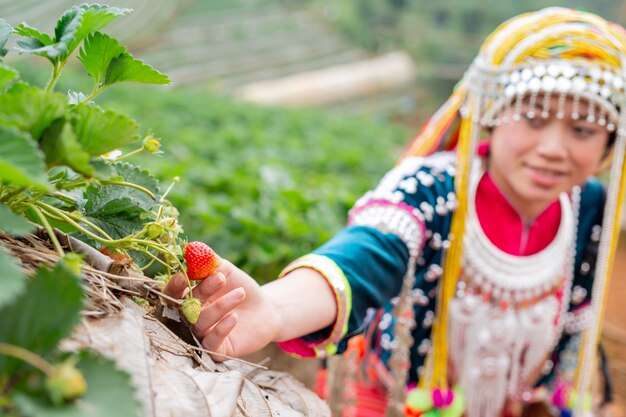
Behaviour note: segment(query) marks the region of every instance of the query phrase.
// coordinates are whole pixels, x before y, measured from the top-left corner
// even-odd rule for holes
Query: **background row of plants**
[[[420,97],[421,106],[416,110],[419,114],[414,123],[419,124],[441,104],[449,94],[454,84],[461,76],[476,54],[485,37],[504,21],[518,14],[553,6],[569,7],[593,12],[619,23],[626,23],[626,8],[622,0],[600,0],[596,1],[582,0],[526,0],[516,1],[476,0],[471,2],[460,0],[426,1],[393,0],[292,0],[310,5],[319,15],[341,31],[350,39],[365,48],[376,53],[398,49],[408,52],[416,60],[418,78],[414,90]]]

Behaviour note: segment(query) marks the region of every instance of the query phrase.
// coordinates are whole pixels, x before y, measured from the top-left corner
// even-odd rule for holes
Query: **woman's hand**
[[[226,260],[224,260],[216,273],[202,281],[193,288],[193,297],[201,300],[203,304],[198,320],[191,330],[201,342],[204,348],[213,352],[210,356],[217,362],[223,361],[230,357],[238,357],[258,351],[274,339],[278,333],[280,317],[274,305],[250,276]],[[183,298],[188,287],[185,277],[181,272],[171,278],[165,289],[165,293],[176,298]]]

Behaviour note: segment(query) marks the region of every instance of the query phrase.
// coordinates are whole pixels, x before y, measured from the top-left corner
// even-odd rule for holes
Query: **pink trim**
[[[301,358],[312,358],[317,356],[315,351],[313,347],[318,345],[320,343],[312,342],[307,342],[301,338],[297,338],[286,341],[281,342],[277,342],[277,345],[283,350],[288,353]]]

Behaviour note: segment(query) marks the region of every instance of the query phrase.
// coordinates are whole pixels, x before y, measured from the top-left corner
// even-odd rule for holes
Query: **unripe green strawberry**
[[[188,243],[185,247],[185,251],[184,256],[187,263],[187,274],[190,280],[202,280],[212,275],[217,270],[221,263],[221,258],[207,245],[202,242],[196,241]]]
[[[150,135],[146,136],[143,141],[142,144],[143,148],[149,153],[154,154],[158,152],[161,145],[159,140],[155,138],[150,134]]]
[[[79,397],[84,394],[87,388],[86,382],[82,374],[75,366],[75,360],[69,360],[54,367],[53,371],[47,377],[45,384],[51,399],[54,404],[60,404],[66,401],[72,400]]]
[[[197,321],[202,307],[202,303],[199,299],[193,298],[183,300],[182,311],[184,316],[190,324],[195,324]]]

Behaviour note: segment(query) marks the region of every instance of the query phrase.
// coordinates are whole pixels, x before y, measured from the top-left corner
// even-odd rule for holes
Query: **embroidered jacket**
[[[447,247],[452,214],[457,205],[454,190],[455,159],[453,153],[439,153],[425,158],[408,158],[386,175],[375,189],[365,194],[351,210],[348,225],[326,244],[289,265],[281,275],[300,267],[311,267],[323,274],[334,291],[338,307],[338,316],[335,325],[304,337],[281,343],[283,350],[302,357],[323,356],[345,351],[349,337],[365,332],[371,340],[371,349],[385,363],[394,345],[392,334],[394,319],[390,313],[395,298],[399,293],[411,253],[416,256],[416,278],[413,292],[416,325],[412,333],[414,343],[411,353],[410,381],[416,381],[430,347],[431,328],[436,310],[437,285],[442,273],[442,254]],[[565,356],[559,374],[570,373],[575,365],[565,351],[570,339],[584,328],[589,305],[596,251],[604,201],[604,189],[596,179],[589,179],[581,190],[573,283],[562,335],[544,369],[545,379],[555,375],[553,365]],[[530,225],[523,225],[489,178],[482,180],[477,192],[476,207],[484,231],[496,246],[512,255],[530,255],[543,249],[555,235],[560,217],[558,202],[553,204]]]

